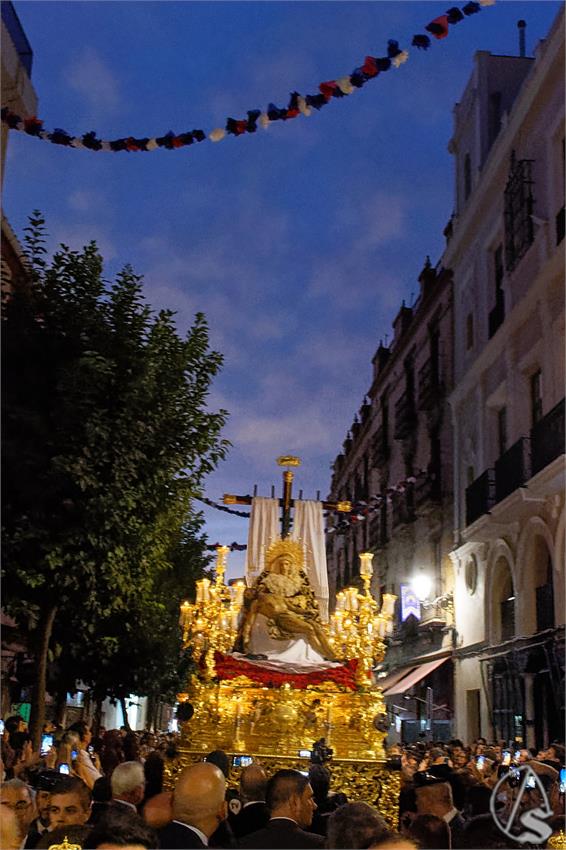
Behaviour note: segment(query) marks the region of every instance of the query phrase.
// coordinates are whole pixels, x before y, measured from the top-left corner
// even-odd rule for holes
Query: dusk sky
[[[462,21],[426,52],[411,47],[411,38],[453,2],[49,2],[19,2],[14,4],[34,52],[32,80],[39,99],[38,116],[49,130],[59,127],[79,136],[94,129],[100,138],[156,136],[200,128],[207,132],[256,108],[265,111],[270,102],[286,107],[291,91],[316,94],[320,82],[348,75],[369,55],[384,56],[390,38],[409,50],[409,60],[310,116],[272,124],[256,133],[178,149],[138,153],[93,152],[57,146],[13,131],[9,136],[3,204],[11,225],[19,236],[34,207],[44,212],[53,245],[62,241],[75,249],[95,238],[104,257],[108,279],[128,262],[144,277],[146,298],[155,307],[176,309],[179,329],[185,332],[197,310],[207,314],[213,346],[223,353],[226,363],[210,394],[211,408],[225,407],[231,415],[224,435],[234,443],[228,458],[205,483],[205,496],[220,502],[224,492],[269,494],[273,483],[279,495],[282,477],[274,458],[289,453],[302,457],[295,484],[309,498],[328,495],[332,463],[371,382],[371,359],[381,339],[391,339],[391,324],[403,299],[412,304],[418,292],[417,278],[427,254],[435,265],[443,253],[443,230],[453,209],[452,159],[447,151],[454,107],[470,75],[475,51],[518,54],[517,20],[525,18],[528,55],[548,31],[561,5],[556,2],[499,2]],[[206,530],[210,542],[247,542],[247,520],[205,508]],[[242,574],[243,552],[229,556],[229,576]]]

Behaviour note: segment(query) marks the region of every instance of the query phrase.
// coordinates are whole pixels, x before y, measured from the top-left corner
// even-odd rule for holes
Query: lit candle
[[[234,600],[234,604],[240,606],[242,605],[244,596],[245,586],[244,582],[238,580],[234,586],[235,595]]]
[[[210,600],[210,579],[205,578],[200,581],[202,588],[202,598],[201,600],[203,604],[208,604]]]
[[[345,595],[343,591],[341,591],[337,594],[336,599],[336,612],[342,611],[344,609],[345,601]]]
[[[201,579],[196,582],[196,591],[197,589],[196,600],[197,604],[199,604],[203,602],[203,589],[202,582],[205,581]]]

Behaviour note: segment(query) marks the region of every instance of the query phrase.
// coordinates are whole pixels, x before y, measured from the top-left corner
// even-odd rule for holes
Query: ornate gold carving
[[[351,801],[363,801],[376,806],[392,828],[397,828],[400,785],[400,773],[388,769],[383,762],[373,760],[333,758],[326,766],[331,774],[331,790],[345,792]],[[286,756],[276,753],[274,747],[271,752],[266,752],[259,755],[246,751],[262,764],[269,776],[279,769],[288,768],[308,770],[310,760],[292,756]],[[168,789],[173,787],[177,773],[188,765],[202,760],[209,751],[181,748],[178,758],[171,762],[166,762],[165,771],[165,785]],[[234,788],[238,787],[241,768],[232,767],[229,778],[229,785]],[[227,750],[230,756],[237,754],[232,750]]]
[[[67,836],[65,836],[63,842],[60,844],[49,845],[49,850],[82,850],[81,845],[75,844],[70,844],[68,841]]]
[[[336,503],[336,510],[339,512],[351,512],[352,508],[352,505],[350,501],[340,501]]]
[[[286,467],[297,467],[301,465],[301,459],[296,456],[286,455],[277,457],[276,461],[279,466]]]
[[[223,500],[222,500],[225,505],[229,505],[238,504],[237,497],[234,495],[228,494],[224,494],[223,496]]]

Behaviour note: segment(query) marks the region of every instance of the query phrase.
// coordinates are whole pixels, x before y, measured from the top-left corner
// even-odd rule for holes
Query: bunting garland
[[[194,497],[208,506],[227,513],[237,516],[245,518],[250,518],[250,512],[241,511],[235,510],[219,504],[205,497]]]
[[[397,40],[389,39],[386,55],[381,57],[366,56],[362,65],[354,69],[350,75],[319,83],[318,93],[304,96],[292,91],[287,107],[280,108],[271,102],[264,113],[256,109],[248,111],[245,119],[227,118],[225,126],[214,129],[207,134],[200,128],[178,134],[170,130],[162,136],[141,138],[130,136],[113,140],[100,140],[92,130],[81,136],[75,136],[59,128],[49,131],[43,130],[43,121],[34,116],[23,119],[6,106],[2,108],[0,115],[2,122],[12,129],[58,145],[95,151],[118,152],[148,152],[160,148],[174,150],[207,140],[218,142],[228,135],[237,136],[255,133],[259,126],[265,129],[274,121],[286,121],[302,115],[306,117],[311,115],[313,109],[318,111],[334,99],[342,98],[349,95],[392,67],[399,68],[409,57],[408,51],[400,48]],[[450,27],[481,11],[482,7],[493,6],[496,0],[471,0],[461,7],[454,6],[425,26],[424,30],[437,40],[446,39]],[[411,43],[414,48],[427,51],[431,44],[431,36],[421,33],[413,36]]]
[[[235,542],[230,543],[232,544],[226,544],[230,551],[243,551],[247,550],[247,544],[239,544]],[[216,551],[220,547],[225,544],[218,543],[212,544],[207,546],[206,549],[210,551]]]

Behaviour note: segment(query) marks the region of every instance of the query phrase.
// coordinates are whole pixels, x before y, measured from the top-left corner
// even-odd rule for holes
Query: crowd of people
[[[34,754],[22,718],[8,718],[2,738],[2,781],[0,787],[0,849],[11,850],[22,848],[48,848],[64,841],[85,848],[144,850],[158,848],[329,848],[380,848],[390,850],[526,847],[546,845],[506,836],[496,824],[492,811],[502,815],[541,808],[541,787],[553,813],[543,812],[555,835],[564,829],[564,746],[557,741],[541,752],[489,744],[482,738],[467,748],[460,740],[389,747],[388,767],[400,772],[401,785],[397,828],[393,829],[380,810],[380,791],[377,783],[372,800],[349,799],[342,789],[332,787],[332,762],[311,764],[308,770],[282,769],[269,776],[259,760],[240,769],[238,789],[232,786],[232,763],[225,752],[217,750],[177,773],[173,790],[164,789],[165,764],[177,756],[178,735],[102,729],[94,738],[87,723],[80,721],[65,730],[46,725],[43,741],[54,744]],[[517,797],[524,765],[538,778],[535,787]]]

